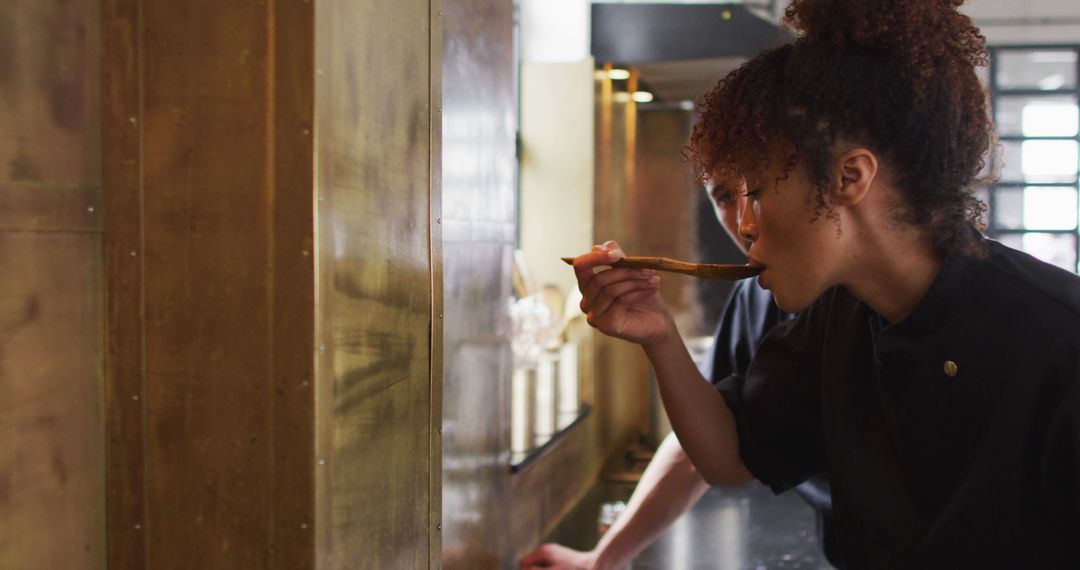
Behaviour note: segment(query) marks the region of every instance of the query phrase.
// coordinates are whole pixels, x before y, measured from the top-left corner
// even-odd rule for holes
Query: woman
[[[741,176],[749,188],[739,231],[750,245],[750,262],[764,267],[759,279],[785,311],[801,313],[797,320],[774,329],[761,345],[747,374],[726,379],[715,392],[699,378],[651,277],[635,270],[594,271],[623,255],[616,246],[597,249],[574,260],[588,321],[600,331],[641,344],[656,370],[661,394],[681,444],[708,482],[735,485],[756,477],[779,493],[821,472],[832,481],[833,508],[844,559],[851,568],[1058,568],[1074,564],[1080,526],[1080,278],[983,238],[972,226],[982,210],[971,193],[992,140],[991,124],[974,66],[986,63],[984,40],[954,0],[795,0],[785,14],[800,35],[796,43],[762,54],[724,79],[707,96],[703,115],[691,138],[690,153],[702,178]]]

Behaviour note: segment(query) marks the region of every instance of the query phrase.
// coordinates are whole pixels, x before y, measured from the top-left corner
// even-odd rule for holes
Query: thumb
[[[625,253],[621,247],[617,242],[613,240],[609,240],[603,244],[603,248],[609,251],[617,252],[618,258],[622,258],[626,257]]]

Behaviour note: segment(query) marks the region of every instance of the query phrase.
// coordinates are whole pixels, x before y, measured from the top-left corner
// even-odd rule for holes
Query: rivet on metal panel
[[[310,255],[309,251],[307,250],[302,250],[302,255],[306,257]]]
[[[310,134],[310,130],[306,128],[304,129],[302,129],[302,134],[305,136],[309,136]]]
[[[442,526],[440,522],[438,525],[437,523],[437,529],[441,531]]]
[[[439,316],[440,319],[443,319],[443,314],[440,313]]]
[[[300,528],[304,530],[306,530],[308,527],[307,523],[301,523]]]
[[[95,210],[96,209],[92,206],[91,206],[87,208],[87,210],[89,213],[93,213]]]
[[[131,251],[130,254],[131,257],[136,257],[137,254],[136,251]]]
[[[137,401],[139,400],[139,396],[136,394],[137,395],[133,395],[132,398],[133,401]]]
[[[309,382],[307,381],[303,381],[302,384],[303,387],[305,387],[309,386]]]
[[[436,222],[437,224],[441,224],[441,218],[437,218]]]
[[[324,352],[326,349],[325,345],[320,345],[319,347],[319,351]]]
[[[325,465],[325,459],[319,459],[319,465]]]
[[[318,198],[318,200],[320,203],[325,201],[325,196],[320,195]]]
[[[132,116],[130,117],[129,118],[129,122],[134,125],[137,121],[136,117]]]
[[[134,529],[137,530],[141,530],[141,524],[137,523],[134,525]]]
[[[441,426],[437,428],[437,432],[440,434],[444,433],[443,432],[443,428]]]

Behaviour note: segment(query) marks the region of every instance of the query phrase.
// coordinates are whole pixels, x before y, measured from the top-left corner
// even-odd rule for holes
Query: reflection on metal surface
[[[443,151],[444,287],[443,498],[443,566],[449,570],[510,567],[509,484],[511,379],[510,324],[507,305],[512,296],[510,275],[516,230],[515,153],[516,108],[514,71],[513,4],[510,0],[444,0],[443,124]]]
[[[91,570],[105,568],[105,527],[103,401],[103,283],[101,182],[99,2],[92,0],[9,0],[0,11],[0,188],[0,350],[0,568],[75,568]]]
[[[432,407],[438,396],[432,382],[434,298],[432,283],[438,251],[432,250],[430,210],[432,153],[440,152],[431,124],[438,103],[432,99],[431,63],[434,7],[426,1],[356,3],[344,0],[316,2],[316,62],[317,236],[317,330],[316,351],[317,417],[317,565],[321,568],[435,568],[438,554],[429,548],[438,523],[430,511],[432,480],[439,472],[433,464]]]

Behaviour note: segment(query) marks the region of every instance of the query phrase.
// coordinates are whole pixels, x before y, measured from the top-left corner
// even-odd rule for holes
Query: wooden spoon
[[[722,264],[704,264],[692,263],[660,257],[625,257],[609,266],[621,268],[640,268],[679,273],[698,277],[718,279],[729,281],[738,280],[758,275],[762,271],[761,267],[746,265]],[[572,266],[574,258],[567,258],[560,259]]]

